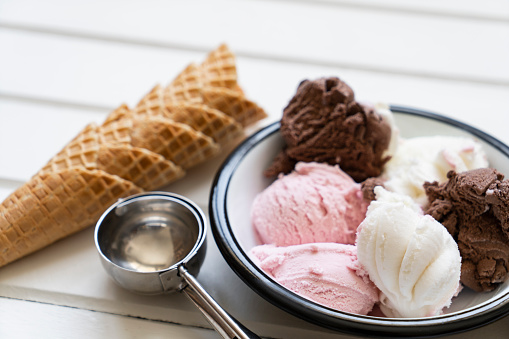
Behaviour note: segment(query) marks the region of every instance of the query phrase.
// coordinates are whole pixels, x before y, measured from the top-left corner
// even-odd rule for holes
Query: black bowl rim
[[[209,210],[211,228],[217,245],[227,263],[240,278],[254,291],[272,304],[293,315],[320,326],[349,334],[388,337],[410,336],[417,337],[431,337],[462,332],[486,325],[509,314],[509,294],[502,295],[489,303],[484,303],[460,312],[430,318],[408,319],[379,318],[375,317],[356,315],[331,309],[308,300],[290,291],[272,280],[251,261],[235,238],[227,216],[226,201],[229,183],[232,176],[245,156],[257,145],[270,136],[279,131],[280,123],[276,122],[263,128],[249,137],[234,150],[223,163],[216,175],[210,191]],[[433,112],[401,106],[390,105],[391,112],[435,120],[461,129],[486,142],[509,158],[509,147],[497,139],[478,129],[462,122]]]

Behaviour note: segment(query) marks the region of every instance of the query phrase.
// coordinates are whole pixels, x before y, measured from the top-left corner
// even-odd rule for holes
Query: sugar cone
[[[115,144],[128,144],[135,147],[144,148],[153,152],[160,154],[168,160],[185,169],[192,167],[204,161],[217,154],[219,150],[219,146],[215,143],[213,139],[185,124],[177,122],[159,115],[146,115],[142,118],[137,118],[133,112],[125,109],[117,109],[115,115],[110,115],[109,119],[98,128],[100,142],[104,144],[108,143]]]
[[[116,175],[133,183],[143,189],[149,191],[157,189],[174,181],[184,176],[185,173],[182,168],[167,160],[162,156],[145,149],[120,144],[116,145],[95,143],[81,144],[81,147],[72,147],[76,144],[72,143],[61,152],[51,159],[48,163],[41,171],[42,173],[55,172],[74,167],[80,167],[89,170],[98,169],[110,174]]]
[[[45,173],[38,173],[4,200],[0,206],[0,267],[42,248],[60,239],[83,229],[93,224],[108,207],[122,197],[142,192],[142,189],[127,181],[99,170],[90,171],[80,168],[74,168],[57,172]]]
[[[108,115],[102,125],[107,125],[112,122],[126,119],[130,119],[132,116],[132,111],[126,104],[122,104]]]
[[[231,51],[226,44],[223,44],[208,54],[206,58],[199,67],[200,79],[203,87],[220,87],[242,92],[237,82],[237,73],[235,61],[235,56]]]
[[[138,102],[137,107],[150,105],[153,104],[164,105],[165,101],[164,97],[165,89],[162,85],[158,84],[157,84]],[[116,115],[112,118],[110,118],[110,120],[114,119],[118,119],[118,115]],[[199,102],[201,102],[201,93],[200,96]],[[177,101],[182,101],[180,100],[174,100]],[[170,101],[172,100],[167,100]]]
[[[133,120],[133,127],[131,135],[131,144],[136,147],[146,148],[156,153],[160,154],[182,168],[187,169],[200,163],[210,158],[218,153],[219,149],[218,145],[209,137],[195,130],[187,125],[163,118],[155,117],[144,119],[137,119]]]
[[[197,65],[193,63],[187,66],[168,86],[164,87],[160,85],[157,85],[141,99],[137,106],[145,104],[148,102],[152,102],[157,98],[163,98],[167,102],[202,103],[201,92],[202,87],[200,71]],[[162,90],[163,95],[160,94]]]
[[[182,177],[185,173],[183,169],[161,155],[148,149],[132,146],[133,121],[130,119],[129,110],[123,105],[109,115],[110,121],[100,126],[89,124],[68,144],[40,170],[45,173],[57,171],[74,167],[81,167],[87,169],[99,169],[127,180],[146,190],[153,190],[170,183]],[[166,144],[171,141],[165,140]]]
[[[144,110],[150,107],[167,106],[172,106],[176,107],[184,105],[204,105],[217,110],[231,117],[243,127],[248,126],[268,116],[263,109],[253,102],[247,99],[241,91],[237,91],[230,89],[218,87],[213,87],[209,86],[200,88],[200,98],[194,96],[192,100],[188,101],[181,99],[182,97],[189,96],[189,94],[184,94],[177,96],[173,95],[170,87],[165,88],[157,84],[138,104],[137,108],[143,107]]]
[[[76,137],[72,140],[43,167],[39,172],[46,172],[57,171],[73,167],[81,167],[89,169],[94,168],[96,155],[95,156],[96,149],[100,143],[97,131],[98,127],[95,123],[91,123],[78,133]]]
[[[128,144],[130,139],[129,135],[132,128],[132,111],[126,104],[122,104],[108,115],[105,120],[100,126],[94,123],[89,124],[81,131],[78,134],[70,143],[88,143],[91,137],[95,141],[105,143],[114,141],[116,143]],[[98,128],[100,129],[100,133],[98,135]]]
[[[104,126],[99,126],[94,123],[88,125],[72,140],[43,167],[40,172],[48,172],[61,170],[74,167],[80,167],[88,169],[97,169],[97,163],[98,151],[101,145],[107,144],[130,146],[130,131],[132,128],[132,121],[114,121]]]
[[[243,135],[243,127],[231,117],[218,110],[205,105],[185,104],[181,104],[179,105],[168,105],[167,110],[169,113],[168,117],[174,120],[188,125],[200,132],[212,138],[217,143],[224,146]]]
[[[202,90],[202,94],[204,102],[207,106],[217,109],[230,116],[233,118],[244,127],[248,126],[268,116],[263,109],[253,102],[249,100],[241,93],[228,89],[213,87],[204,87]]]
[[[185,175],[185,171],[180,167],[158,154],[142,148],[121,145],[117,146],[109,145],[103,145],[98,149],[97,168],[109,173],[117,175],[124,179],[131,181],[136,185],[148,191],[156,190],[181,178]]]
[[[185,124],[213,139],[218,144],[223,146],[235,140],[243,134],[242,126],[233,119],[220,111],[209,107],[205,105],[180,103],[180,104],[161,104],[161,100],[154,100],[156,101],[137,107],[133,110],[133,116],[142,119],[149,117],[163,117],[181,123]]]
[[[201,90],[202,84],[200,76],[200,70],[196,64],[192,63],[185,68],[167,87],[165,93],[165,100],[175,102],[200,103],[202,101],[201,96]]]
[[[117,144],[122,144],[127,145],[131,144],[132,139],[131,135],[133,132],[133,121],[129,115],[129,111],[124,111],[120,110],[122,118],[117,118],[114,120],[108,120],[98,127],[96,132],[98,136],[100,143],[104,144],[108,143]],[[119,112],[119,108],[113,112]]]
[[[170,105],[177,106],[185,104],[202,104],[218,110],[233,118],[244,127],[252,124],[266,117],[265,111],[253,102],[246,98],[237,82],[237,75],[234,55],[226,45],[222,45],[210,53],[201,65],[191,64],[166,87],[157,85],[138,103],[137,107],[145,107]]]

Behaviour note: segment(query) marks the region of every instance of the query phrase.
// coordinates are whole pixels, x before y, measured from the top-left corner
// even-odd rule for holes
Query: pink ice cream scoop
[[[299,295],[328,307],[341,311],[364,315],[368,314],[379,299],[379,291],[361,268],[357,260],[356,246],[333,243],[314,243],[284,247],[276,247],[272,245],[263,245],[255,247],[251,250],[251,256],[258,266],[282,285]]]
[[[356,229],[365,217],[368,203],[363,199],[360,185],[338,167],[320,163],[307,163],[301,162],[296,164],[294,171],[287,175],[281,176],[255,198],[252,206],[251,217],[253,226],[263,244],[273,244],[277,246],[285,246],[317,242],[332,242],[350,244],[355,242]]]

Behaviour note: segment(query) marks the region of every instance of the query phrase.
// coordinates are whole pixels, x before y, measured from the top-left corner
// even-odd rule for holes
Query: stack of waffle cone
[[[211,138],[219,145],[225,145],[231,142],[243,134],[243,127],[235,119],[219,110],[210,107],[202,103],[175,102],[164,99],[164,88],[158,85],[145,97],[150,97],[150,100],[146,100],[132,111],[132,115],[142,119],[150,117],[162,117],[186,124],[198,131]]]
[[[91,170],[97,169],[112,174],[129,181],[141,188],[148,191],[157,189],[180,178],[184,175],[184,170],[159,154],[155,153],[150,150],[122,143],[105,143],[101,140],[100,127],[94,124],[90,124],[82,132],[59,153],[55,156],[41,169],[41,173],[50,173],[76,167]]]
[[[135,147],[144,148],[155,153],[162,155],[164,158],[185,169],[190,168],[208,159],[217,154],[219,148],[213,139],[196,130],[189,125],[172,120],[162,116],[156,116],[154,115],[142,117],[132,113],[125,104],[111,113],[104,123],[96,130],[102,143],[131,145]]]
[[[139,102],[135,110],[145,110],[151,106],[153,111],[156,107],[163,107],[168,104],[177,107],[183,104],[201,104],[220,112],[231,118],[244,128],[266,117],[265,111],[247,98],[238,84],[234,55],[226,45],[222,45],[210,53],[203,63],[199,65],[192,63],[183,71],[166,87],[156,86]]]
[[[191,64],[166,87],[156,86],[132,109],[123,104],[108,115],[102,124],[89,124],[27,182],[5,199],[0,206],[0,266],[5,265],[93,224],[108,207],[119,199],[137,193],[158,189],[184,176],[186,170],[203,162],[217,154],[223,146],[230,145],[242,136],[244,127],[265,117],[264,111],[246,98],[238,83],[234,56],[225,44],[212,51],[201,65]]]

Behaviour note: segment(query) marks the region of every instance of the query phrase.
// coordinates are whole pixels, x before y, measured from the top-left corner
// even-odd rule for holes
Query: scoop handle
[[[181,277],[187,285],[180,291],[184,292],[203,314],[208,321],[223,338],[228,339],[232,339],[236,338],[241,339],[255,339],[260,337],[253,333],[228,314],[203,288],[199,283],[187,270],[183,265],[180,265],[178,269]]]

